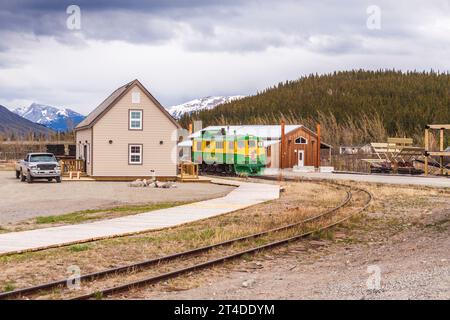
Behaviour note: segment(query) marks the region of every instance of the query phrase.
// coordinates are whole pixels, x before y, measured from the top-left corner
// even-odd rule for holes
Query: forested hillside
[[[407,136],[415,138],[417,143],[421,143],[424,126],[429,123],[450,123],[450,73],[443,74],[430,72],[365,71],[357,71],[337,72],[325,75],[310,75],[297,80],[284,82],[251,96],[219,106],[214,109],[202,111],[182,117],[180,121],[185,128],[191,120],[203,120],[203,126],[217,124],[276,124],[283,118],[289,123],[298,123],[314,127],[317,120],[322,124],[324,139],[333,145],[346,144],[355,144],[378,140],[382,141],[388,136]]]

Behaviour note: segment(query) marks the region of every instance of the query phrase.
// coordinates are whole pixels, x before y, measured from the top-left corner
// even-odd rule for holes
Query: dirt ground
[[[45,181],[28,184],[15,179],[14,171],[0,171],[0,226],[39,216],[56,215],[82,210],[107,208],[122,205],[178,201],[176,202],[201,200],[223,196],[231,191],[233,187],[203,183],[176,183],[177,188],[167,189],[139,188],[130,188],[127,182],[64,182],[60,184],[53,182],[49,183]]]
[[[210,269],[127,293],[113,299],[450,299],[450,190],[420,187],[357,183],[352,184],[370,191],[374,197],[374,201],[367,211],[321,237],[295,243],[238,260]],[[322,211],[321,205],[333,206],[343,196],[342,192],[334,194],[329,188],[305,182],[295,184],[287,183],[280,199],[213,219],[171,229],[130,237],[95,242],[83,248],[59,248],[0,259],[1,269],[0,286],[22,287],[63,277],[68,265],[78,265],[85,273],[161,255],[224,240],[225,235],[235,237],[245,232],[242,221],[266,221],[255,228],[264,230],[273,226],[276,217],[278,223],[284,224],[296,217],[284,212],[297,208]],[[381,279],[377,288],[376,274],[379,269]],[[372,284],[372,288],[368,287],[368,281]]]
[[[226,266],[203,272],[201,277],[197,274],[188,278],[175,280],[163,286],[147,288],[134,294],[128,295],[127,298],[165,299],[450,299],[450,193],[431,189],[421,190],[408,187],[385,187],[373,186],[369,188],[375,196],[375,203],[367,212],[336,230],[332,240],[324,239],[299,242],[284,248],[261,254],[250,260],[245,260]],[[380,282],[376,282],[378,270]]]
[[[320,185],[316,183],[298,183],[286,185],[280,199],[263,203],[227,214],[174,227],[130,236],[101,240],[83,244],[13,255],[0,256],[0,291],[13,287],[21,288],[49,281],[63,279],[67,276],[67,268],[72,265],[78,266],[83,274],[132,263],[208,245],[289,224],[317,214],[342,202],[345,197],[345,190],[327,185]],[[140,277],[141,273],[135,275],[133,274],[96,281],[94,285],[99,287],[110,286],[117,281],[126,281],[135,276]],[[180,264],[193,262],[184,258],[174,264],[169,264],[167,268],[178,268]],[[148,269],[149,273],[161,272],[165,265]],[[230,250],[241,250],[243,244],[238,244]],[[82,286],[87,293],[90,289],[87,284]],[[255,239],[255,243],[262,244],[262,239]],[[255,244],[251,241],[247,245]],[[216,255],[215,250],[211,255]]]
[[[298,299],[450,299],[450,242],[448,236],[424,234],[417,235],[412,231],[397,236],[387,243],[375,245],[370,247],[358,245],[342,246],[335,246],[325,243],[323,248],[305,245],[291,245],[288,250],[267,256],[252,262],[242,262],[224,275],[218,272],[206,283],[197,288],[188,290],[172,289],[160,292],[148,292],[144,297],[153,299]],[[370,266],[380,267],[381,282],[379,290],[369,290],[367,284],[370,274]],[[136,298],[142,298],[139,294]]]

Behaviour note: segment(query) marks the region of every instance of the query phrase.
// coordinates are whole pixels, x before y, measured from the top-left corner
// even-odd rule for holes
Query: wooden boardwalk
[[[279,198],[279,185],[252,183],[220,179],[212,179],[213,183],[233,185],[238,187],[223,197],[155,211],[117,218],[88,223],[55,227],[19,232],[0,234],[0,255],[31,251],[106,238],[131,234],[174,226],[219,215],[241,209],[267,201]]]

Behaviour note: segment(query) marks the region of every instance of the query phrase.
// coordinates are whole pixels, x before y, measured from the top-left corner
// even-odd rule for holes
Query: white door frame
[[[304,150],[298,150],[297,153],[298,165],[299,167],[303,167],[304,165]]]

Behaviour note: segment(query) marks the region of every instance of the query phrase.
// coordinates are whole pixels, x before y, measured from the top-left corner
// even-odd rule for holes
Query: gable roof
[[[75,127],[75,130],[78,130],[90,128],[99,120],[114,106],[116,102],[126,94],[134,85],[137,85],[156,106],[160,109],[177,128],[180,128],[180,126],[175,120],[168,112],[151,94],[137,79],[136,79],[122,86],[117,89],[112,93],[82,121]]]

